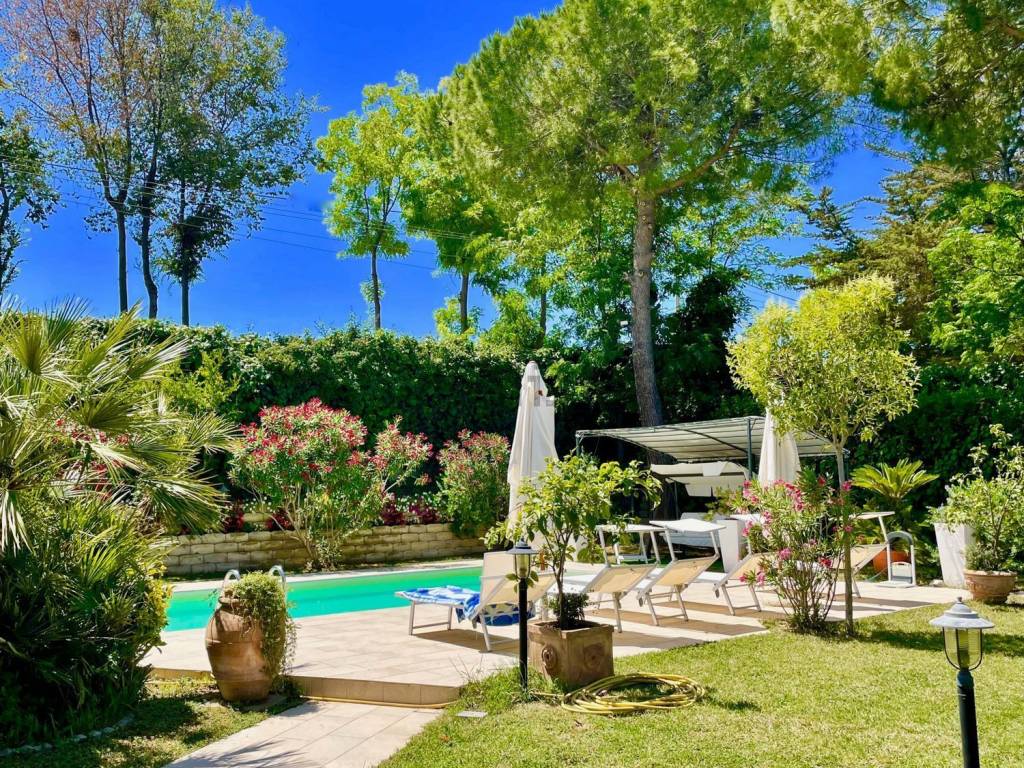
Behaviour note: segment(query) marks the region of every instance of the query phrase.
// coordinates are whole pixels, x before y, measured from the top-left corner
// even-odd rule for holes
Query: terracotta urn
[[[982,571],[966,569],[964,573],[966,584],[971,594],[973,599],[989,604],[1004,604],[1015,586],[1016,582],[1016,574],[1011,572],[993,571]]]
[[[265,699],[269,695],[272,681],[266,670],[266,664],[262,651],[262,632],[260,627],[250,622],[237,612],[237,602],[222,596],[206,627],[205,644],[213,675],[223,698],[228,701],[257,701]]]
[[[553,622],[530,623],[528,630],[529,652],[532,665],[547,677],[560,683],[568,689],[575,689],[613,674],[613,626],[595,623],[573,630],[559,630]]]

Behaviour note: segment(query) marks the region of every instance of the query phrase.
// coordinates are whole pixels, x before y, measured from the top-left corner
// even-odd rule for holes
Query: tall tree
[[[331,121],[326,135],[317,140],[321,170],[334,173],[330,191],[334,196],[326,211],[326,226],[332,234],[347,241],[343,256],[370,257],[371,273],[368,293],[373,309],[374,329],[381,329],[381,286],[378,271],[378,259],[405,256],[410,250],[402,236],[401,211],[417,172],[416,119],[421,100],[416,77],[400,72],[395,85],[375,84],[364,87],[361,111]]]
[[[836,455],[840,485],[846,482],[844,452],[854,435],[870,442],[884,423],[913,409],[919,372],[914,360],[899,349],[907,334],[896,327],[891,317],[895,291],[891,279],[872,276],[856,279],[839,288],[821,288],[804,293],[795,309],[779,304],[769,304],[736,342],[729,346],[729,363],[737,383],[749,390],[763,407],[771,410],[783,432],[814,432],[828,440]],[[846,629],[853,635],[851,549],[851,526],[847,525],[844,540]]]
[[[17,65],[13,75],[12,86],[56,132],[66,138],[75,155],[91,162],[103,199],[114,217],[117,239],[118,310],[125,312],[129,307],[127,276],[127,225],[129,213],[129,196],[135,177],[137,153],[136,142],[140,115],[149,87],[146,22],[139,0],[9,0],[0,20],[0,31],[10,59]]]
[[[9,115],[0,111],[0,295],[6,290],[17,275],[20,266],[16,253],[23,240],[23,229],[27,223],[41,224],[51,211],[57,199],[56,193],[50,185],[46,164],[49,151],[32,134],[25,115],[19,111]]]
[[[459,328],[463,334],[470,330],[469,290],[472,282],[494,292],[501,283],[500,266],[505,257],[501,241],[503,227],[493,201],[473,187],[454,157],[450,122],[446,119],[443,102],[447,94],[439,92],[422,101],[416,125],[417,154],[414,160],[416,168],[404,199],[401,213],[410,233],[432,239],[436,245],[438,262],[442,268],[458,275],[460,283],[458,298]],[[398,140],[406,141],[403,134]]]
[[[166,224],[162,230],[165,246],[157,261],[160,268],[179,283],[181,290],[181,322],[190,323],[190,288],[201,276],[204,262],[230,243],[239,228],[256,229],[263,223],[261,211],[268,195],[279,193],[301,177],[312,158],[312,146],[307,134],[308,117],[316,104],[300,96],[293,97],[283,93],[284,39],[281,33],[268,29],[260,18],[247,9],[219,10],[211,0],[198,0],[191,14],[200,21],[191,31],[204,33],[190,46],[192,67],[200,74],[181,85],[181,97],[170,101],[165,139],[163,183],[159,214]]]
[[[637,400],[642,423],[650,425],[662,422],[662,406],[656,379],[652,325],[652,277],[659,255],[659,231],[667,208],[729,198],[738,187],[779,190],[793,186],[804,173],[809,150],[833,135],[845,96],[859,84],[860,72],[840,70],[817,53],[819,47],[789,28],[773,26],[774,3],[764,0],[739,4],[696,0],[568,0],[556,12],[519,20],[508,34],[491,37],[468,65],[459,68],[449,84],[456,107],[451,110],[457,153],[483,183],[502,184],[527,201],[543,195],[560,211],[577,212],[588,207],[607,185],[631,211],[630,331]]]

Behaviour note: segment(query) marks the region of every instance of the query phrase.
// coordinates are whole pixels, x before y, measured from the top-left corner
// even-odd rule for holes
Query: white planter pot
[[[728,574],[734,567],[744,556],[746,552],[746,542],[743,532],[746,524],[738,520],[727,518],[719,518],[714,521],[724,526],[724,530],[719,532],[720,549],[723,566]]]
[[[950,587],[961,588],[967,587],[964,573],[966,566],[966,550],[973,542],[973,530],[968,526],[958,526],[951,528],[941,523],[935,523],[934,528],[936,535],[943,584]]]

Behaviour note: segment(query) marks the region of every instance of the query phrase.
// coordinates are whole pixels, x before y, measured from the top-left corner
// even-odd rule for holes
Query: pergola
[[[576,431],[577,447],[586,439],[610,438],[626,442],[647,450],[663,454],[681,463],[701,463],[721,461],[735,462],[746,466],[748,473],[753,473],[759,461],[765,421],[762,415],[657,426],[585,430]],[[836,454],[826,439],[813,433],[804,433],[795,438],[800,458],[832,457]]]

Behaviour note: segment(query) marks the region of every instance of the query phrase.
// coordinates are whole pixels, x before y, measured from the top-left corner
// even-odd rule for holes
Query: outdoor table
[[[633,533],[638,535],[642,554],[638,556],[626,555],[621,554],[618,540],[613,545],[617,565],[631,561],[641,561],[647,563],[651,562],[644,540],[644,536],[649,536],[655,564],[660,562],[660,554],[658,550],[655,533],[664,533],[662,528],[657,525],[643,524],[628,524],[623,527],[607,524],[596,527],[600,546],[604,555],[606,564],[608,564],[608,559],[605,541],[605,533],[609,532],[616,533]]]
[[[725,526],[719,523],[693,518],[682,518],[677,520],[664,520],[652,521],[653,524],[661,528],[668,546],[671,559],[676,560],[670,536],[671,532],[686,534],[709,534],[716,555],[720,555],[720,548],[718,537],[720,531],[725,530]]]

